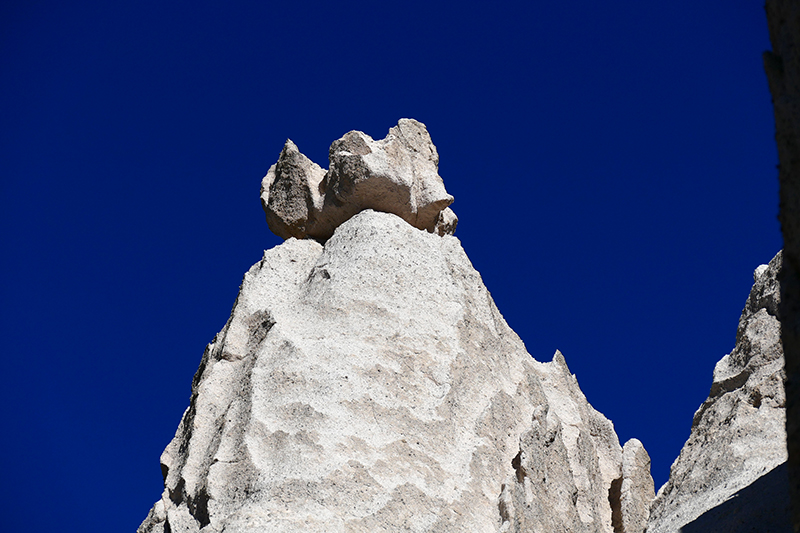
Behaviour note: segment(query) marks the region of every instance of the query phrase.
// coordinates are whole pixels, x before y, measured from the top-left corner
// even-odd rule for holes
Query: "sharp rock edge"
[[[161,458],[165,490],[140,527],[138,533],[347,532],[401,531],[416,532],[642,532],[653,490],[647,454],[637,440],[621,448],[611,422],[589,405],[559,352],[549,364],[535,361],[502,317],[456,237],[413,226],[404,216],[365,209],[339,224],[325,241],[291,238],[272,249],[246,273],[229,321],[206,349],[193,383],[191,400],[176,433]]]

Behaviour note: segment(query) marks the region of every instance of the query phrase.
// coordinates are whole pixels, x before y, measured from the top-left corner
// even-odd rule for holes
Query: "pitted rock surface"
[[[651,509],[648,533],[674,533],[708,511],[717,507],[786,461],[784,366],[778,315],[781,294],[777,276],[783,262],[780,251],[768,264],[758,267],[754,274],[754,284],[739,321],[735,349],[716,364],[709,396],[694,415],[690,436],[672,467],[669,480],[659,491]],[[761,505],[757,500],[747,501],[741,499],[737,502],[743,508]],[[744,524],[757,530],[759,524]]]
[[[139,529],[139,533],[196,532],[486,532],[517,531],[534,520],[551,532],[577,531],[614,533],[609,491],[613,482],[624,477],[623,453],[611,423],[588,404],[560,353],[549,363],[536,362],[504,320],[456,237],[416,229],[397,216],[365,209],[340,225],[324,245],[312,239],[290,239],[270,250],[246,275],[229,321],[206,350],[192,386],[192,399],[174,438],[161,457],[166,489]]]
[[[614,532],[624,533],[641,532],[646,528],[650,513],[650,507],[655,496],[654,485],[651,475],[651,460],[639,439],[630,439],[623,447],[623,457],[622,476],[619,494],[619,510],[613,518],[619,517],[619,526]]]
[[[412,119],[401,119],[384,139],[376,141],[363,132],[352,131],[332,143],[329,153],[330,169],[326,171],[301,154],[295,144],[288,140],[276,164],[271,167],[262,181],[261,199],[270,229],[284,239],[309,237],[322,241],[331,237],[338,226],[359,212],[368,209],[396,214],[412,226],[442,235],[454,233],[458,218],[448,207],[454,200],[447,192],[438,171],[439,156],[425,125]]]
[[[622,476],[622,450],[611,422],[589,405],[579,388],[576,378],[570,373],[562,354],[558,351],[550,364],[537,366],[537,376],[541,389],[540,396],[533,401],[536,405],[531,425],[520,439],[520,452],[514,461],[516,476],[513,481],[505,486],[501,500],[508,532],[549,531],[569,531],[614,532],[610,495],[612,484]]]

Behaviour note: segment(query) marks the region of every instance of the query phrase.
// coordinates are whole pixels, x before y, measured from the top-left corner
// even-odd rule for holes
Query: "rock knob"
[[[287,141],[276,164],[271,166],[261,184],[261,200],[269,227],[275,234],[285,239],[310,237],[325,242],[338,226],[359,212],[368,209],[395,214],[417,228],[441,235],[454,234],[458,218],[448,207],[454,199],[448,194],[438,173],[438,153],[424,124],[412,119],[401,119],[385,138],[377,141],[360,131],[352,131],[332,143],[329,153],[330,168],[326,171],[302,154],[291,140]]]

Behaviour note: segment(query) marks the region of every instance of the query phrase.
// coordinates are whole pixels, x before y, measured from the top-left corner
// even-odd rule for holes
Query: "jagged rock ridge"
[[[456,237],[415,227],[401,216],[367,209],[341,222],[326,241],[290,239],[269,251],[246,275],[229,321],[206,350],[193,383],[191,401],[174,438],[161,457],[166,489],[138,531],[157,532],[341,531],[488,532],[529,530],[642,533],[643,511],[652,497],[649,460],[641,444],[633,441],[621,448],[611,423],[589,405],[559,353],[550,364],[535,361],[503,319]]]
[[[779,318],[780,288],[777,277],[782,265],[782,255],[780,251],[768,265],[761,265],[754,273],[754,284],[741,315],[737,332],[735,349],[716,364],[709,397],[695,413],[690,436],[672,467],[669,480],[659,491],[651,510],[648,533],[673,533],[683,528],[687,531],[750,531],[752,527],[764,532],[763,516],[779,521],[781,512],[788,529],[788,492],[786,500],[775,499],[773,493],[747,491],[748,498],[741,497],[745,489],[786,461],[784,367]],[[705,513],[720,506],[734,496],[739,497],[734,506],[738,518],[724,520],[718,511],[713,520],[704,519],[702,528],[694,521]],[[770,477],[771,483],[786,483],[783,479],[778,472]]]

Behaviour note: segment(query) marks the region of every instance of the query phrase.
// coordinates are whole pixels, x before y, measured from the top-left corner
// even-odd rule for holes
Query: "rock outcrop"
[[[765,497],[766,491],[745,491],[748,487],[786,461],[784,368],[779,319],[780,288],[777,278],[783,260],[779,252],[769,265],[761,265],[754,273],[755,282],[740,318],[735,349],[719,361],[714,370],[712,387],[708,398],[700,407],[694,417],[690,436],[672,467],[669,480],[659,491],[651,510],[647,533],[672,533],[681,529],[710,532],[715,531],[736,531],[740,529],[726,529],[731,523],[719,521],[712,527],[708,522],[700,530],[694,521],[734,497],[739,519],[749,513],[756,517],[758,509],[768,508],[773,520],[783,513],[784,524],[788,527],[788,502]],[[761,529],[757,524],[744,520],[741,530],[782,531]],[[751,499],[741,498],[746,493]]]
[[[329,238],[290,239],[270,250],[246,274],[229,321],[206,350],[194,380],[190,404],[174,438],[161,457],[166,489],[138,530],[142,533],[189,532],[483,532],[516,531],[641,533],[652,489],[646,452],[636,440],[621,448],[611,423],[589,405],[559,352],[550,363],[536,362],[504,320],[456,237],[429,231],[445,203],[431,202],[421,229],[405,216],[365,209],[337,224]],[[323,182],[322,172],[288,144],[272,172],[267,204],[289,228],[307,227],[321,200],[295,184]],[[350,173],[362,173],[362,158],[334,156],[326,179],[342,184],[357,181]],[[388,143],[383,149],[411,151],[391,155],[395,160],[409,161],[418,156],[433,164],[436,151],[421,151],[430,145],[420,133],[421,143]],[[351,133],[333,145],[332,153],[357,154],[363,134]],[[410,182],[416,163],[382,171]],[[420,132],[420,123],[401,121],[398,132],[406,136],[404,124]]]
[[[621,449],[611,422],[589,405],[568,368],[562,354],[558,351],[549,365],[537,365],[537,375],[545,397],[537,398],[531,426],[520,438],[520,451],[512,463],[516,471],[515,483],[504,485],[501,497],[501,513],[509,531],[517,532],[606,531],[616,533],[641,533],[646,525],[650,504],[654,496],[649,457],[639,441],[632,439]]]
[[[782,341],[785,355],[786,373],[788,467],[793,503],[793,522],[795,531],[800,531],[800,6],[796,0],[766,0],[765,6],[772,50],[764,53],[764,63],[773,103],[776,129],[775,135],[779,162],[780,208],[779,217],[784,243],[784,263],[780,277],[782,288],[781,310],[782,324]]]
[[[287,141],[277,163],[271,167],[262,181],[261,198],[270,229],[283,239],[311,237],[323,241],[331,237],[336,227],[354,215],[366,209],[396,214],[415,227],[444,235],[454,233],[458,218],[448,207],[454,199],[448,194],[438,173],[439,155],[424,124],[411,119],[401,119],[397,126],[390,129],[387,138],[377,141],[360,131],[352,131],[332,143],[329,153],[330,168],[327,172],[302,154],[291,140]]]
[[[620,490],[620,507],[614,518],[619,517],[615,522],[615,533],[627,533],[644,531],[648,523],[652,503],[655,496],[653,480],[651,474],[651,463],[650,458],[639,439],[631,439],[625,443],[623,450],[622,479]]]

